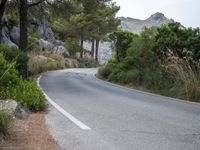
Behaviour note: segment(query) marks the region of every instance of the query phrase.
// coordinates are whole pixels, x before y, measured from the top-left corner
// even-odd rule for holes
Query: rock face
[[[61,54],[64,53],[68,56],[69,56],[69,53],[64,46],[60,45],[61,46],[55,46],[53,49],[54,52],[61,53]]]
[[[39,22],[38,26],[38,30],[41,38],[49,42],[53,43],[55,40],[54,34],[50,26],[49,25],[49,21],[51,19],[47,16],[49,15],[45,16],[44,16],[41,22]]]
[[[1,33],[2,31],[2,43],[11,47],[19,48],[18,47],[18,46],[10,40],[10,35],[9,31],[7,27],[7,22],[8,24],[7,18],[4,16],[2,20],[3,27]]]
[[[112,43],[110,42],[100,42],[99,46],[98,59],[100,64],[104,64],[105,63],[110,59],[112,55],[112,51],[111,47]],[[91,49],[92,43],[90,42],[84,42],[84,49],[89,50],[87,51],[91,51]]]
[[[21,118],[26,118],[29,114],[23,109],[22,109],[18,103],[16,101],[12,100],[0,100],[0,110],[6,111],[7,113],[16,118],[23,119]]]
[[[13,42],[17,45],[19,45],[20,35],[20,30],[19,26],[14,26],[10,32],[10,37]]]
[[[40,39],[39,42],[39,46],[40,50],[53,50],[54,46],[53,44],[48,41],[44,40],[45,39]]]
[[[175,21],[173,19],[169,19],[164,16],[164,14],[158,12],[152,15],[147,19],[146,20],[142,20],[130,18],[120,17],[121,23],[121,27],[124,31],[125,30],[135,33],[140,33],[144,28],[145,27],[158,27],[164,24],[171,23]]]

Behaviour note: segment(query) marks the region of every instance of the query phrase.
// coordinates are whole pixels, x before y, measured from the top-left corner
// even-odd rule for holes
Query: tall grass
[[[183,58],[181,58],[177,55],[171,51],[169,49],[167,65],[166,67],[169,72],[173,74],[175,78],[181,81],[184,88],[184,92],[187,100],[192,100],[200,102],[200,58],[199,60],[195,60],[192,58],[192,54],[190,51],[186,51],[187,53],[187,55]],[[177,87],[180,88],[182,87]]]
[[[1,107],[0,110],[0,134],[3,134],[5,136],[8,132],[9,128],[11,127],[12,119],[11,115],[8,114],[5,110],[1,110]]]
[[[28,69],[31,75],[34,75],[43,72],[51,70],[54,70],[66,68],[68,67],[68,64],[66,62],[64,57],[60,54],[54,53],[55,52],[46,51],[42,53],[34,52],[36,51],[32,51],[27,55],[29,56]]]

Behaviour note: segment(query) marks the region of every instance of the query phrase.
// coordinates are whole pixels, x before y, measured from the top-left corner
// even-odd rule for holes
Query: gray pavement
[[[68,150],[200,150],[200,104],[191,103],[183,101],[146,93],[130,89],[120,87],[95,78],[94,75],[97,69],[70,69],[66,70],[51,72],[43,76],[40,80],[40,84],[45,93],[58,105],[64,109],[68,113],[92,129],[88,130],[83,130],[68,118],[61,113],[54,107],[50,105],[48,114],[46,120],[51,133],[62,150]]]

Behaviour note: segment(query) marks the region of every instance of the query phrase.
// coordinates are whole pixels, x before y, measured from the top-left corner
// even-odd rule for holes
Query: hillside
[[[143,29],[145,27],[155,27],[153,26],[157,27],[161,26],[163,24],[171,23],[175,21],[172,19],[168,19],[168,18],[164,16],[164,14],[158,12],[152,15],[148,18],[146,20],[134,19],[129,17],[125,18],[126,17],[120,17],[121,23],[121,27],[123,30],[127,30],[134,33],[140,33]]]

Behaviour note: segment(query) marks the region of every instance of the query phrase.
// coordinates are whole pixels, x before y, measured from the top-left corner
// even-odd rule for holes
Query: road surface
[[[97,69],[67,69],[69,70],[55,71],[42,76],[39,82],[43,90],[50,101],[50,110],[46,118],[46,121],[49,127],[51,133],[60,147],[60,149],[67,150],[200,150],[200,105],[170,98],[121,87],[95,78],[94,74]]]

